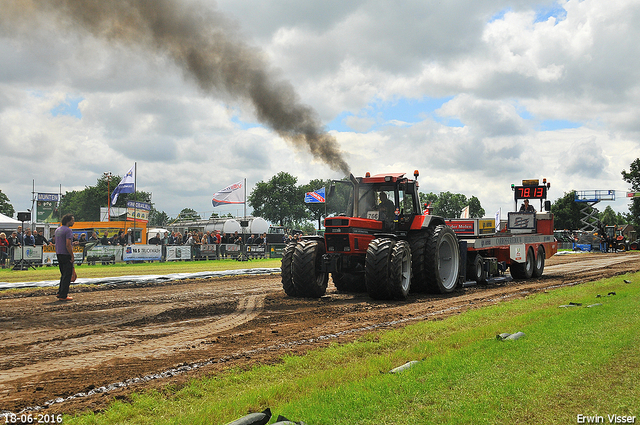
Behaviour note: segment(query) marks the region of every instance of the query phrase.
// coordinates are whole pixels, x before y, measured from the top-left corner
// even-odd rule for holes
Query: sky
[[[345,171],[270,120],[256,99],[243,69],[257,67],[275,92],[309,114],[327,135],[324,139],[354,175],[419,171],[420,191],[438,193],[447,191],[477,197],[490,218],[501,207],[504,216],[514,208],[512,185],[530,178],[550,181],[549,200],[554,201],[572,190],[616,190],[616,200],[598,204],[601,211],[607,206],[628,213],[627,184],[620,176],[640,154],[640,1],[632,0],[591,1],[468,0],[395,2],[368,0],[335,1],[251,0],[167,0],[181,25],[190,26],[199,43],[193,51],[179,52],[185,42],[171,40],[164,29],[156,38],[132,33],[121,23],[109,28],[88,12],[79,18],[68,16],[67,0],[6,0],[10,8],[0,16],[0,186],[17,212],[31,208],[32,192],[55,193],[92,187],[106,171],[122,177],[136,162],[138,190],[150,192],[156,209],[174,217],[184,208],[192,208],[206,219],[211,213],[243,215],[242,206],[211,207],[213,193],[246,177],[248,194],[259,183],[284,170],[305,184],[314,179],[341,179]],[[229,56],[211,54],[214,76],[193,71],[192,54],[216,50],[219,45],[237,47],[248,59],[220,78],[216,66],[226,69]]]

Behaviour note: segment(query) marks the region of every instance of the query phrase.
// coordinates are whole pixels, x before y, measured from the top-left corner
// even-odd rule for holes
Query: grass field
[[[78,277],[85,278],[114,277],[118,276],[160,274],[183,273],[190,273],[206,271],[234,270],[248,268],[279,268],[282,260],[275,258],[273,259],[256,259],[247,261],[225,260],[197,261],[171,262],[136,263],[129,264],[123,263],[108,265],[92,265],[84,264],[75,267]],[[23,270],[0,269],[0,282],[30,282],[50,280],[59,280],[60,272],[57,266],[51,267],[42,266],[35,269]]]
[[[303,421],[309,424],[451,424],[579,423],[579,415],[602,417],[602,423],[609,423],[608,415],[640,417],[640,351],[640,308],[640,274],[633,274],[551,291],[472,311],[442,320],[424,321],[399,330],[370,333],[353,343],[315,350],[303,357],[288,357],[278,364],[243,370],[236,369],[206,379],[194,380],[182,388],[166,387],[162,390],[133,395],[128,401],[117,401],[105,412],[65,418],[64,424],[225,424],[250,412],[258,412],[270,407],[276,417],[281,414],[294,421]],[[527,336],[514,341],[497,341],[497,333],[523,331]],[[389,370],[412,360],[421,361],[402,373],[390,375]],[[570,302],[584,303],[580,307],[558,308]]]

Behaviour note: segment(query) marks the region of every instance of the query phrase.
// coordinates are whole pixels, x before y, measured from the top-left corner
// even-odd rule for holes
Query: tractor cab
[[[419,210],[418,189],[418,180],[409,180],[404,173],[398,173],[380,174],[372,176],[367,172],[365,177],[357,178],[350,176],[350,182],[352,186],[345,216],[377,221],[381,224],[380,231],[408,230],[414,216],[423,213]],[[414,174],[417,179],[418,172]]]

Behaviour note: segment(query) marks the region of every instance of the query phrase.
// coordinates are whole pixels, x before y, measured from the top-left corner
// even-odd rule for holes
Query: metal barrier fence
[[[160,261],[183,261],[228,259],[245,260],[264,258],[281,258],[284,244],[251,245],[221,244],[185,245],[154,245],[141,244],[122,246],[100,245],[73,246],[75,264],[94,264],[98,263],[109,264],[120,262]],[[55,246],[39,246],[11,247],[8,252],[7,266],[12,267],[17,264],[25,264],[29,266],[57,266],[57,257],[55,253]]]

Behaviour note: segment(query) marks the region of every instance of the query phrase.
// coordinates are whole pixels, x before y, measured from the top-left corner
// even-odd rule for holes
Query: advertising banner
[[[49,245],[45,246],[39,246],[42,250],[42,264],[47,265],[58,265],[55,249],[55,245]],[[74,260],[74,264],[82,264],[84,257],[84,252],[83,247],[79,246],[73,246]]]
[[[124,247],[123,256],[123,261],[160,261],[162,257],[162,245],[129,245]]]
[[[187,260],[191,260],[191,246],[166,246],[166,261]]]
[[[36,220],[39,223],[50,223],[57,222],[58,220],[57,206],[56,202],[48,201],[37,201],[36,206],[37,207]]]
[[[200,251],[201,255],[206,256],[212,256],[217,255],[218,245],[216,244],[202,244],[201,247]]]
[[[88,249],[87,248],[86,257],[87,261],[95,262],[96,261],[104,262],[119,261],[122,259],[123,251],[123,246],[99,245],[95,245]]]
[[[24,259],[29,262],[40,263],[42,259],[43,250],[43,246],[36,245],[38,246],[13,247],[13,257],[14,261],[20,261],[23,257],[23,250],[24,252]]]
[[[134,221],[132,220],[143,222],[148,222],[149,214],[151,207],[149,203],[133,201],[127,201],[127,221]]]

